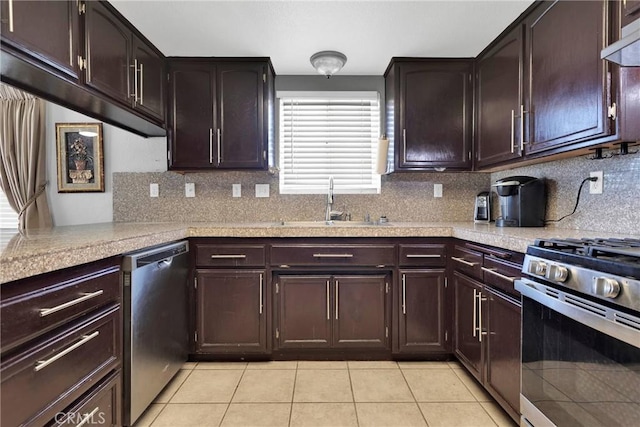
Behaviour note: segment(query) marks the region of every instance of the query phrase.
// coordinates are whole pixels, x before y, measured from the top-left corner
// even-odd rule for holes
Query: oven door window
[[[558,426],[640,426],[640,346],[631,345],[589,327],[551,309],[530,298],[523,296],[522,395],[535,405],[550,420]]]

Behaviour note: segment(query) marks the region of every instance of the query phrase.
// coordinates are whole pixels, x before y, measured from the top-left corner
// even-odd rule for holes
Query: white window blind
[[[380,116],[379,97],[377,92],[325,92],[287,93],[279,92],[280,104],[279,140],[280,194],[311,194],[326,193],[330,176],[334,178],[334,192],[343,194],[354,193],[380,193],[380,176],[375,171],[378,141],[380,129]]]
[[[0,189],[0,229],[8,229],[17,230],[18,226],[18,215],[11,207],[3,191]]]

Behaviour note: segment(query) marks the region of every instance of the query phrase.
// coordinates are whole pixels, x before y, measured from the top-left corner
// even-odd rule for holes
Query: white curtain
[[[19,214],[19,230],[52,227],[52,221],[45,190],[47,184],[46,177],[45,105],[43,100],[4,84],[0,84],[0,185],[13,209]]]

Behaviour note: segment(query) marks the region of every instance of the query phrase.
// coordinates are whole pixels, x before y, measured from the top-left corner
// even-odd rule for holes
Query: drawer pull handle
[[[86,343],[99,335],[99,331],[96,331],[89,335],[83,335],[79,341],[57,354],[50,358],[46,360],[37,361],[34,370],[37,372],[68,354],[74,350],[80,347]]]
[[[452,259],[468,266],[474,267],[475,266],[479,264],[478,262],[470,262],[462,258],[456,257],[451,257],[451,259]]]
[[[442,256],[438,254],[408,254],[407,253],[406,258],[441,258]]]
[[[312,255],[315,258],[352,258],[354,254],[345,253],[341,254],[335,253],[337,254],[320,253],[316,253]]]
[[[40,309],[40,317],[44,317],[59,311],[70,307],[93,298],[103,294],[104,292],[103,290],[99,290],[91,293],[83,293],[81,297],[67,302],[52,308],[48,308]]]
[[[211,259],[245,259],[247,255],[241,254],[223,254],[217,255],[213,254],[215,255],[211,255]]]
[[[508,281],[512,283],[518,278],[515,277],[509,277],[497,272],[495,268],[491,268],[481,267],[482,270],[486,272]]]
[[[86,415],[79,424],[76,425],[76,427],[80,427],[83,426],[92,420],[94,415],[99,411],[100,407],[99,406],[95,408],[91,411],[92,412],[86,414]]]

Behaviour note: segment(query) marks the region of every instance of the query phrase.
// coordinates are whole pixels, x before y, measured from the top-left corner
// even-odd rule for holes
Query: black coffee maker
[[[546,202],[546,187],[544,179],[526,176],[510,176],[497,181],[493,186],[499,196],[500,214],[496,221],[496,227],[541,227],[545,225]]]

